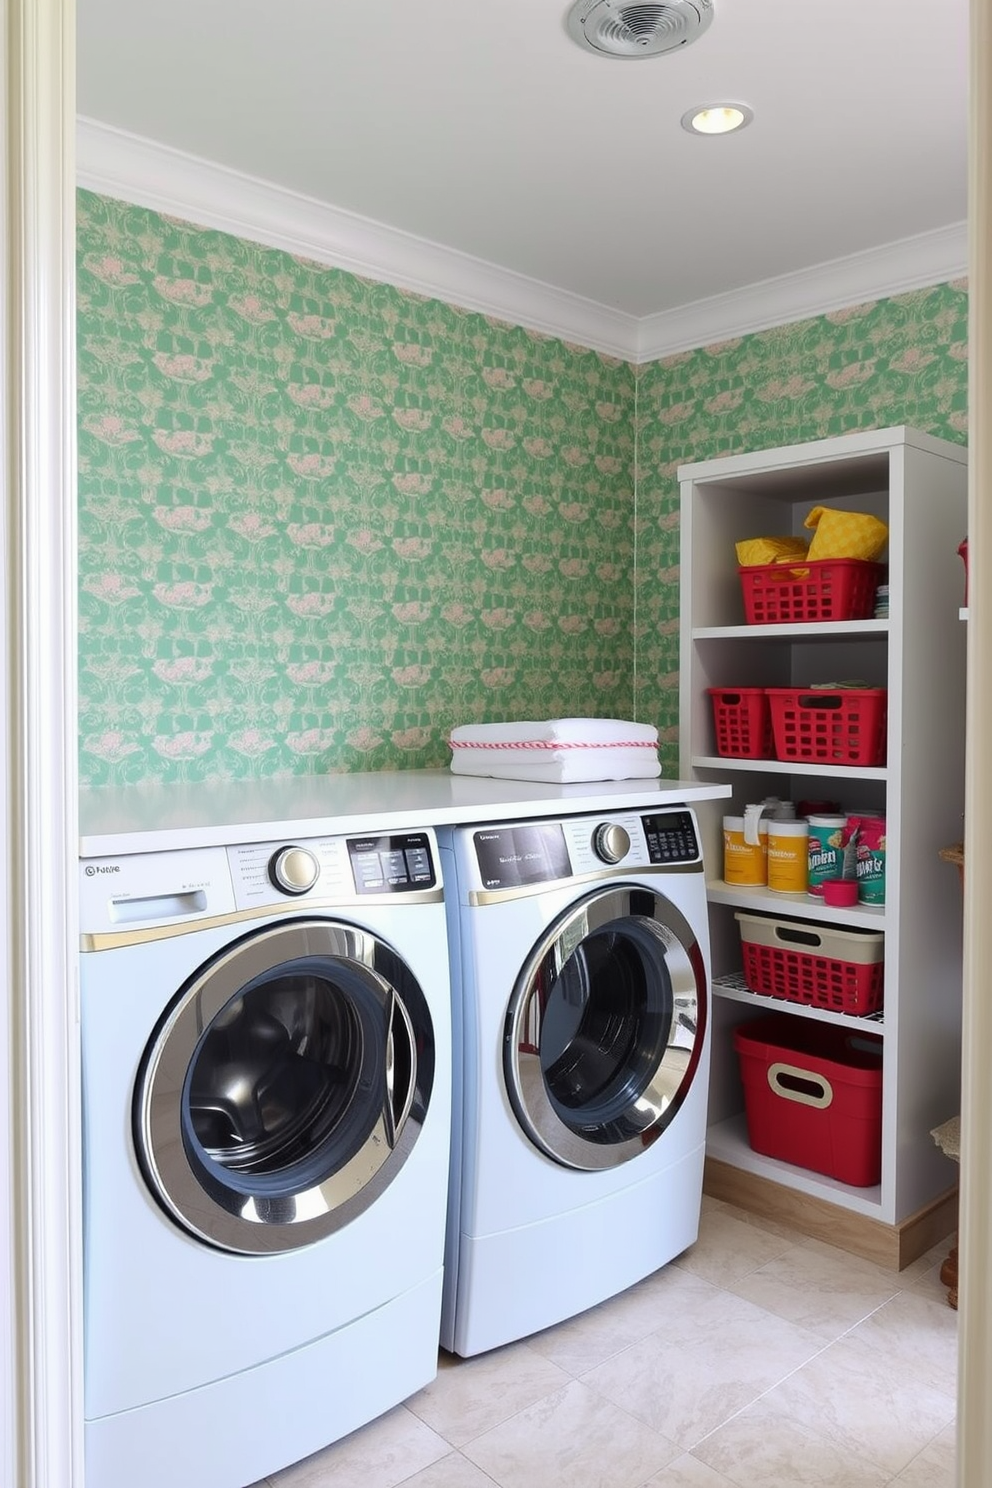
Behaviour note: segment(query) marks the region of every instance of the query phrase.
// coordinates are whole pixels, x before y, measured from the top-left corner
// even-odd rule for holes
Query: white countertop
[[[87,858],[360,832],[381,832],[546,816],[667,807],[730,796],[730,785],[659,779],[588,782],[559,785],[456,775],[445,769],[324,775],[217,784],[137,785],[86,790],[80,796],[80,856]]]

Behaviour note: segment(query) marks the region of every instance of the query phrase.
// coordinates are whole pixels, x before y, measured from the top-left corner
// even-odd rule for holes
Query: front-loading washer
[[[84,1147],[84,1364],[86,1482],[93,1488],[242,1488],[361,1426],[431,1381],[437,1367],[450,1123],[450,992],[442,883],[435,834],[425,829],[105,857],[81,863],[81,1005]]]
[[[686,1249],[697,1237],[701,1202],[709,1058],[708,1003],[709,942],[703,866],[693,811],[683,807],[456,828],[439,836],[446,878],[455,1028],[454,1116],[441,1343],[466,1357],[537,1332],[624,1290]]]

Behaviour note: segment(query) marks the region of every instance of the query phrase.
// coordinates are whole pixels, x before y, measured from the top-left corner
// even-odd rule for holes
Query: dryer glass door
[[[143,1171],[157,1199],[181,1226],[216,1247],[247,1254],[292,1250],[330,1234],[368,1207],[401,1169],[421,1129],[431,1093],[434,1069],[431,1021],[425,998],[410,969],[384,944],[366,932],[330,921],[301,918],[249,936],[199,970],[166,1014],[146,1052],[135,1096],[135,1139]]]
[[[690,1088],[702,1052],[706,1011],[705,968],[696,938],[682,914],[662,895],[640,886],[619,885],[597,891],[572,906],[535,949],[519,976],[508,1010],[504,1039],[504,1071],[511,1102],[524,1131],[547,1155],[568,1167],[591,1170],[615,1166],[643,1152],[670,1123]]]

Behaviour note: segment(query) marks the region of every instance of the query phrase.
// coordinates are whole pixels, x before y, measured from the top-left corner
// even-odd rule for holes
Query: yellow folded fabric
[[[808,541],[801,537],[781,536],[757,538],[736,542],[736,550],[738,565],[742,567],[761,566],[779,563],[786,564],[807,558]]]
[[[819,506],[811,510],[804,523],[805,527],[815,529],[808,553],[808,560],[847,559],[876,560],[884,549],[888,535],[887,525],[875,516]]]

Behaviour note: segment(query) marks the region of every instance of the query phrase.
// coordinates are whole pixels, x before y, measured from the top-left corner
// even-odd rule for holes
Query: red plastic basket
[[[809,690],[772,688],[765,690],[769,701],[776,758],[782,761],[821,761],[833,764],[871,767],[883,765],[886,757],[887,689],[869,689]]]
[[[764,688],[707,688],[712,703],[717,754],[721,756],[752,759],[770,759],[774,757],[774,748],[770,712]]]
[[[876,591],[885,571],[883,565],[856,559],[816,560],[801,566],[765,565],[739,568],[747,624],[766,624],[786,622],[837,621],[872,618]]]
[[[883,1007],[884,977],[884,937],[881,933],[841,930],[737,913],[742,939],[744,975],[748,989],[758,994],[853,1015],[867,1015]]]
[[[876,1035],[801,1019],[789,1014],[773,1014],[737,1027],[733,1035],[740,1066],[749,1141],[754,1151],[860,1188],[878,1184],[881,1174],[882,1040]]]

